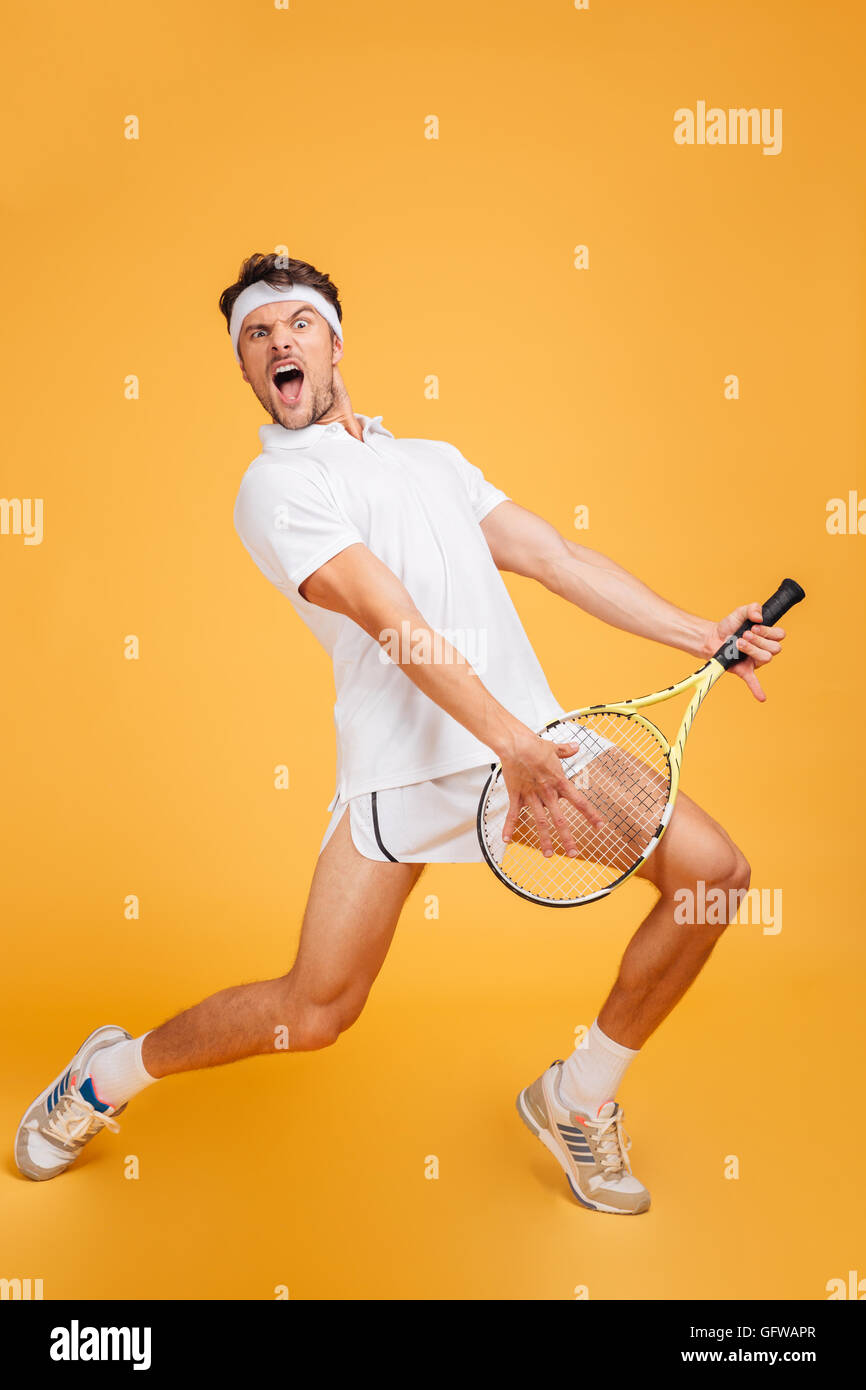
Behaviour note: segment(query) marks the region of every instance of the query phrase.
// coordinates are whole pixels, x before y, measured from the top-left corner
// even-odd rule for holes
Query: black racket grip
[[[805,599],[805,591],[797,582],[789,578],[785,578],[776,591],[762,606],[762,621],[759,625],[746,620],[725,642],[715,654],[713,659],[720,663],[726,670],[744,658],[745,654],[737,648],[737,639],[742,636],[754,626],[774,626],[780,618],[796,604]]]

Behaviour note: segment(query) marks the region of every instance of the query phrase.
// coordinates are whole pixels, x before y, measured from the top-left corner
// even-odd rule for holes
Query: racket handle
[[[742,636],[754,626],[774,626],[782,616],[794,606],[805,598],[805,590],[795,581],[786,577],[776,591],[762,606],[762,621],[759,625],[747,620],[730,636],[715,654],[713,659],[721,664],[726,670],[744,658],[745,654],[737,648],[737,639]]]

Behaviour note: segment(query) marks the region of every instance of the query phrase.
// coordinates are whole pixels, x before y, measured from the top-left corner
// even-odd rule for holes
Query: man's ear
[[[332,366],[336,366],[343,357],[344,350],[342,341],[335,337],[333,342],[332,353]]]

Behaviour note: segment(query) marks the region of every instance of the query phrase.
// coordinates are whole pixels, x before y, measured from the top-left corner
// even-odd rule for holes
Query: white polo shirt
[[[341,424],[314,424],[294,431],[272,423],[259,427],[262,451],[242,476],[233,518],[244,546],[266,578],[285,595],[333,660],[336,693],[337,779],[340,799],[444,776],[497,759],[496,754],[424,694],[353,620],[307,602],[298,588],[310,574],[350,544],[362,542],[400,579],[427,624],[465,655],[490,693],[517,718],[534,730],[565,712],[552,694],[478,523],[506,497],[448,442],[396,437],[375,418],[358,414],[364,440],[354,439]],[[389,650],[394,656],[408,651],[412,633],[394,633]],[[421,646],[415,654],[436,657]]]

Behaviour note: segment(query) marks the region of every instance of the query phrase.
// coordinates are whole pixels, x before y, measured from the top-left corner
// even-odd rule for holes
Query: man
[[[354,414],[339,367],[343,354],[342,308],[333,282],[306,262],[254,254],[219,301],[244,378],[274,422],[260,427],[262,451],[243,475],[234,520],[243,544],[267,578],[283,592],[334,660],[339,781],[305,911],[298,953],[287,976],[225,989],[136,1039],[114,1025],[98,1028],[28,1110],[17,1133],[16,1160],[23,1174],[40,1181],[62,1173],[143,1087],[172,1074],[272,1052],[283,1029],[291,1052],[326,1047],[358,1018],[385,957],[404,902],[427,862],[480,861],[475,809],[491,763],[501,761],[510,800],[508,834],[521,811],[534,817],[545,852],[553,852],[551,825],[568,854],[575,847],[559,801],[566,798],[595,825],[601,819],[563,774],[561,762],[577,745],[552,745],[534,732],[563,711],[552,694],[498,571],[527,575],[602,621],[705,659],[748,617],[760,625],[760,606],[741,605],[719,623],[689,614],[661,598],[608,558],[565,539],[547,522],[509,499],[447,442],[396,438],[375,418]],[[649,1208],[650,1195],[631,1173],[617,1092],[629,1063],[706,963],[722,928],[674,922],[674,892],[698,881],[727,890],[748,887],[749,866],[726,832],[682,793],[665,837],[639,873],[658,888],[659,899],[632,939],[584,1046],[547,1068],[517,1099],[521,1116],[561,1163],[577,1201],[597,1211],[633,1215]],[[783,630],[757,625],[738,642],[745,658],[734,668],[758,700],[765,699],[754,670],[780,651]]]

